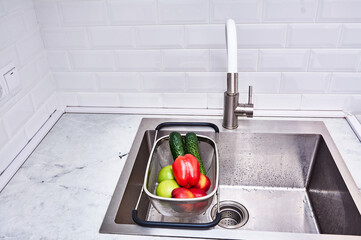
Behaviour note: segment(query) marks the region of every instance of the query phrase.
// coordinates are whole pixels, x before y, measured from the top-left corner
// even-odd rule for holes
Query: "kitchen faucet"
[[[235,23],[232,19],[228,19],[226,23],[226,34],[227,56],[228,62],[227,85],[227,89],[224,94],[224,104],[223,123],[223,127],[227,129],[236,129],[238,126],[238,116],[253,117],[253,105],[252,86],[249,86],[248,103],[244,104],[239,103],[238,81],[237,62],[237,42],[236,27]]]

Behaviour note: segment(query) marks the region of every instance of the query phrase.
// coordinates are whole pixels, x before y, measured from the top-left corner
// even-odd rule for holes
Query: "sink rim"
[[[152,228],[147,228],[132,224],[116,224],[115,219],[117,211],[127,185],[121,183],[128,182],[145,130],[154,130],[159,123],[171,121],[205,121],[213,123],[222,127],[222,119],[189,119],[153,118],[143,118],[141,122],[134,140],[126,162],[118,181],[117,185],[100,229],[100,233],[109,233],[139,235],[166,236],[187,237],[228,238],[237,238],[242,237],[251,239],[263,236],[270,238],[272,236],[276,239],[282,239],[297,238],[299,235],[303,239],[307,238],[312,239],[322,239],[339,238],[360,239],[360,236],[320,234],[295,233],[281,232],[275,232],[255,231],[245,230],[236,232],[225,229],[213,229],[205,231]],[[322,121],[288,120],[272,120],[250,119],[241,119],[239,122],[239,128],[234,130],[228,130],[220,127],[220,132],[266,133],[283,134],[318,134],[322,136],[328,147],[338,169],[352,197],[359,212],[361,212],[361,194],[333,140],[325,125]]]

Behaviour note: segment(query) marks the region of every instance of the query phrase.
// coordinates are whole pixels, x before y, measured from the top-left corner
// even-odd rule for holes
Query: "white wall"
[[[173,108],[221,108],[223,103],[223,92],[226,87],[226,59],[224,25],[227,18],[232,18],[237,22],[240,81],[240,92],[245,94],[248,84],[254,85],[255,97],[255,108],[260,109],[274,109],[339,110],[361,101],[361,1],[357,0],[143,0],[94,0],[90,1],[56,0],[35,0],[38,19],[50,66],[58,88],[62,94],[65,104],[76,106],[168,107]]]
[[[11,100],[0,106],[0,175],[20,151],[34,135],[54,110],[56,106],[55,98],[54,94],[55,90],[55,85],[51,76],[43,43],[40,34],[34,7],[32,0],[6,0],[0,2],[0,68],[2,68],[11,62],[15,63],[15,67],[19,72],[22,90],[15,96]]]

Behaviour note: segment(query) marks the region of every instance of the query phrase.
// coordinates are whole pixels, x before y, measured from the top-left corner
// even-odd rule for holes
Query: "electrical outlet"
[[[10,93],[16,93],[19,89],[20,91],[20,80],[18,76],[17,70],[14,66],[11,70],[4,74],[4,78],[7,85],[8,89]]]
[[[21,84],[20,80],[18,76],[17,70],[14,63],[11,63],[0,69],[0,104],[4,104],[7,101],[12,97],[16,95],[16,94],[21,88]]]
[[[4,80],[2,79],[0,79],[0,102],[4,102],[2,101],[5,100],[7,98],[8,94],[8,89],[6,84]]]

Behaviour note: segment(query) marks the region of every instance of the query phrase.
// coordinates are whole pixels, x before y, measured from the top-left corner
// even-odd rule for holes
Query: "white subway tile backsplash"
[[[261,17],[262,5],[262,0],[240,0],[236,1],[232,0],[211,0],[211,23],[220,23],[225,24],[226,20],[230,18],[234,20],[238,23],[255,23],[260,22]]]
[[[43,105],[40,109],[33,114],[33,115],[25,125],[25,132],[27,136],[29,139],[33,137],[36,133],[42,126],[47,120],[49,118],[49,114],[47,110],[45,105]]]
[[[26,135],[24,130],[20,130],[0,151],[0,160],[1,158],[0,165],[0,173],[4,171],[13,160],[19,153],[27,143],[29,139]]]
[[[304,94],[302,95],[301,108],[303,110],[342,110],[347,102],[348,96],[344,95],[314,94]]]
[[[25,8],[32,6],[32,1],[26,0],[13,0],[9,1],[4,1],[6,8],[9,12],[12,12],[20,9]]]
[[[238,60],[237,65],[238,63],[238,71],[256,71],[257,69],[258,55],[258,50],[248,49],[244,49],[246,50],[238,50],[238,55],[237,53]],[[227,72],[227,53],[225,49],[223,50],[210,50],[210,71],[223,72]]]
[[[361,102],[361,96],[360,94],[354,95],[349,95],[348,93],[347,97],[348,96],[347,100],[343,109],[344,112],[351,113],[356,116],[359,122],[361,122],[361,107],[359,103]]]
[[[222,48],[226,49],[225,30],[224,25],[190,25],[185,27],[185,44],[186,48]]]
[[[157,0],[135,0],[129,1],[109,0],[108,3],[108,9],[112,25],[113,24],[129,25],[136,24],[155,24],[157,21]]]
[[[207,93],[207,108],[214,109],[223,109],[224,105],[224,93]]]
[[[37,60],[36,64],[37,68],[40,78],[41,79],[50,73],[50,68],[48,63],[48,59],[47,58],[46,53],[43,53],[41,57]]]
[[[208,0],[196,0],[198,1],[191,0],[184,0],[180,1],[176,0],[158,0],[158,11],[159,23],[163,24],[186,23],[184,24],[191,23],[209,23],[209,6]]]
[[[163,69],[166,71],[207,71],[209,67],[209,50],[195,50],[185,49],[183,50],[162,50],[163,62]]]
[[[238,75],[238,87],[239,92],[248,93],[248,89],[250,85],[253,86],[253,92],[256,93],[278,93],[280,83],[281,75],[280,73],[276,73],[254,72],[239,72]],[[224,82],[226,82],[226,79],[224,79]]]
[[[296,110],[300,108],[301,95],[295,94],[257,94],[255,95],[254,96],[254,101],[255,109],[280,110]]]
[[[206,108],[207,106],[207,94],[205,93],[199,93],[195,94],[187,93],[173,93],[171,94],[163,94],[163,103],[165,108]],[[182,99],[182,101],[179,100]]]
[[[161,55],[160,50],[125,50],[123,51],[116,51],[117,60],[118,68],[121,71],[160,71],[161,69]]]
[[[0,24],[0,66],[20,59],[20,69],[24,77],[23,84],[28,89],[36,85],[31,95],[36,106],[51,96],[41,97],[41,93],[52,92],[38,89],[37,83],[46,76],[50,66],[57,84],[57,88],[61,93],[62,104],[77,106],[105,106],[187,108],[223,108],[223,92],[226,87],[227,55],[225,47],[225,21],[231,17],[237,22],[238,47],[239,91],[245,100],[249,85],[253,85],[255,94],[255,108],[260,109],[319,109],[323,107],[332,111],[344,105],[331,102],[331,106],[322,106],[328,101],[321,97],[331,93],[343,101],[348,94],[360,94],[359,83],[361,67],[361,29],[358,0],[184,0],[91,0],[87,1],[73,0],[62,1],[34,0],[37,17],[46,49],[49,66],[44,64],[45,58],[41,57],[32,64],[27,63],[41,54],[42,45],[31,50],[32,43],[25,40],[37,28],[31,4],[8,14],[5,4],[3,14],[0,1],[0,16],[5,13]],[[1,36],[2,32],[10,31],[10,36]],[[320,102],[312,107],[310,99]],[[179,97],[190,98],[185,101],[178,101]],[[33,97],[39,91],[39,100]],[[346,71],[356,72],[348,74],[340,73]],[[4,25],[3,20],[9,24]]]
[[[344,48],[360,48],[361,46],[361,24],[344,24],[342,27],[342,33],[340,41],[339,47]]]
[[[7,15],[1,18],[0,25],[0,49],[2,49],[8,46],[9,44],[14,43],[22,37],[26,31],[26,27],[23,21],[22,15],[19,13],[14,13],[16,14]]]
[[[322,22],[360,22],[361,18],[360,11],[361,13],[361,2],[358,0],[320,0],[317,21]]]
[[[134,92],[139,91],[140,87],[140,83],[139,74],[134,72],[112,72],[108,73],[96,73],[96,77],[98,81],[99,90],[103,92]]]
[[[361,57],[359,50],[341,50],[332,49],[328,50],[312,50],[311,53],[310,60],[309,71],[356,71],[360,61]]]
[[[161,73],[140,73],[140,76],[142,80],[142,88],[144,92],[156,92],[160,93],[177,92],[184,92],[185,88],[185,74],[180,72],[181,73],[173,73],[163,72]]]
[[[17,48],[20,59],[21,64],[24,64],[35,58],[36,55],[43,50],[44,46],[40,35],[38,31],[37,31],[29,37],[17,43]]]
[[[296,72],[294,73],[282,73],[282,78],[280,88],[280,93],[325,93],[328,88],[330,81],[331,77],[331,73],[302,73]]]
[[[38,22],[34,7],[34,1],[30,0],[0,0],[0,68],[13,62],[19,74],[21,90],[13,94],[7,103],[1,105],[0,136],[0,174],[8,166],[24,147],[49,115],[47,110],[41,119],[38,114],[40,110],[36,112],[35,109],[45,102],[51,95],[44,90],[49,85],[41,85],[41,80],[50,75],[45,52],[44,53],[43,41],[39,33],[38,27]],[[53,87],[51,94],[55,91]]]
[[[317,5],[317,1],[313,0],[301,0],[303,1],[295,0],[264,0],[263,13],[263,21],[266,22],[313,22],[316,17]]]
[[[214,92],[219,93],[223,93],[226,89],[227,80],[226,79],[226,73],[222,72],[189,72],[191,73],[186,73],[186,92],[197,92],[212,93]]]
[[[142,27],[136,27],[136,40],[138,48],[184,48],[184,26],[144,26]]]
[[[6,14],[6,8],[4,4],[4,1],[1,1],[0,4],[0,17]]]
[[[333,74],[330,86],[330,92],[333,93],[355,94],[361,94],[361,73],[333,73]]]
[[[85,29],[81,28],[47,28],[41,30],[43,40],[44,44],[47,49],[84,49],[88,48],[88,38]]]
[[[77,94],[74,92],[57,92],[57,101],[59,105],[63,107],[70,106],[79,106],[78,97],[77,99]]]
[[[163,99],[161,94],[157,93],[121,93],[120,96],[121,107],[154,107],[156,108],[163,107]]]
[[[47,77],[42,81],[38,84],[32,89],[30,94],[34,104],[35,108],[35,109],[39,109],[55,90],[54,83],[52,78],[50,75]]]
[[[57,90],[64,91],[68,91],[72,92],[77,91],[95,91],[96,89],[96,81],[94,75],[91,73],[53,73],[53,76],[56,83],[57,89]]]
[[[38,23],[34,7],[32,6],[30,6],[30,7],[23,10],[23,14],[24,20],[28,30],[29,31],[31,32],[38,27]]]
[[[280,72],[285,71],[289,72],[296,71],[306,71],[308,62],[309,54],[309,50],[300,50],[279,49],[275,50],[260,50],[259,56],[258,69],[259,71]]]
[[[20,62],[15,45],[1,50],[0,51],[0,68],[4,67],[5,66],[11,62],[12,62],[16,65],[14,66],[20,66]]]
[[[36,0],[34,1],[35,5],[35,8],[36,12],[37,20],[40,26],[56,26],[60,24],[60,18],[58,9],[56,1],[40,0]]]
[[[95,48],[113,49],[116,48],[135,48],[135,40],[134,29],[131,27],[116,27],[114,26],[110,27],[89,27],[90,40],[91,46]]]
[[[257,24],[248,25],[242,24],[237,26],[237,32],[238,48],[277,48],[284,47],[286,39],[286,35],[287,27],[286,25],[266,24]]]
[[[46,108],[50,117],[51,113],[52,114],[62,106],[59,104],[58,97],[58,92],[54,92],[47,100],[44,105],[45,105]]]
[[[64,25],[104,25],[107,23],[106,10],[106,4],[102,1],[94,1],[88,0],[90,1],[63,1],[58,3],[61,15],[62,21]]]
[[[49,116],[55,112],[57,109],[58,111],[60,106],[61,108],[61,106],[58,100],[58,92],[54,92],[47,100],[45,103],[46,108],[49,114]]]
[[[41,78],[37,70],[36,64],[37,63],[33,62],[26,65],[19,70],[19,74],[21,82],[23,92],[28,92],[28,90],[36,84],[36,82],[40,81]]]
[[[9,137],[6,132],[2,122],[0,119],[0,149],[8,142],[9,138]]]
[[[70,64],[67,53],[63,51],[47,51],[47,57],[50,69],[53,71],[71,71]]]
[[[115,68],[115,56],[113,51],[100,51],[96,50],[98,51],[73,51],[69,53],[70,61],[72,65],[72,68],[76,71],[113,71]]]
[[[317,48],[336,48],[338,43],[341,28],[340,24],[290,24],[289,26],[286,47],[295,48],[310,48],[308,47]]]
[[[79,93],[77,95],[80,106],[99,107],[119,107],[120,105],[120,100],[118,94],[114,93]]]
[[[34,112],[34,107],[31,100],[29,95],[26,95],[25,97],[18,101],[18,103],[9,110],[3,117],[3,122],[6,130],[9,136],[13,137],[15,134],[32,115]]]

